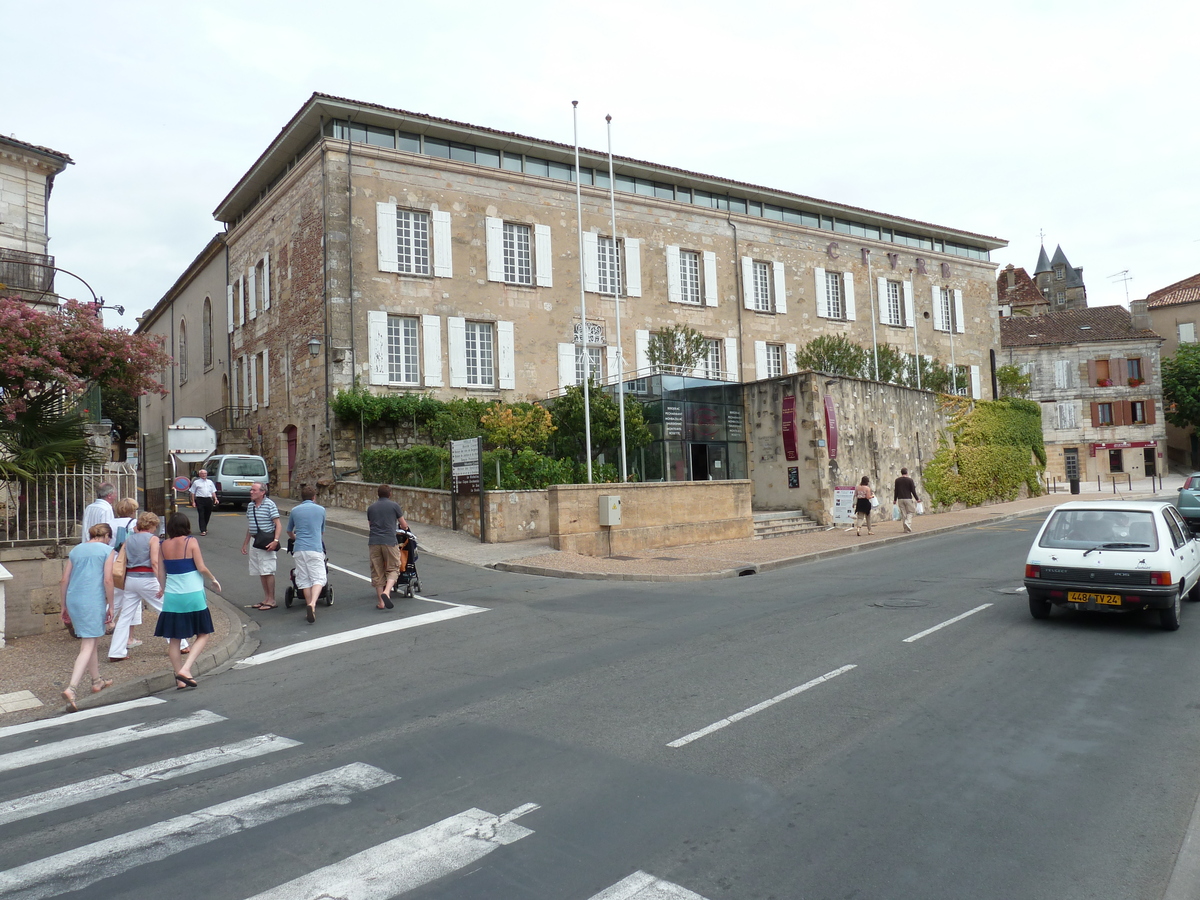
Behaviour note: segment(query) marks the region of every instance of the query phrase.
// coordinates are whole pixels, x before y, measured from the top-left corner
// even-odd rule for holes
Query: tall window
[[[753,261],[753,294],[755,311],[766,312],[772,311],[771,294],[771,273],[769,263],[760,261]]]
[[[573,325],[573,340],[575,344],[576,384],[583,384],[589,372],[594,381],[599,382],[603,380],[602,360],[605,341],[604,330],[599,323],[588,322],[586,329],[586,343],[588,364],[591,368],[585,373],[584,336],[585,330],[578,322]]]
[[[403,273],[421,275],[430,275],[429,215],[425,212],[397,209],[397,238],[398,272]]]
[[[1097,408],[1098,424],[1103,425],[1113,425],[1113,412],[1112,403],[1098,403]]]
[[[842,278],[842,274],[835,272],[826,272],[826,286],[827,306],[830,318],[845,319],[845,313]]]
[[[945,326],[944,330],[952,332],[954,328],[953,312],[954,308],[953,299],[953,294],[951,289],[942,287],[940,291],[940,298],[941,320]]]
[[[680,250],[679,254],[680,266],[680,298],[681,302],[699,305],[701,301],[700,288],[700,253],[695,251]]]
[[[503,254],[504,280],[509,283],[528,285],[532,283],[532,262],[530,237],[532,229],[527,225],[505,222],[503,226]]]
[[[722,349],[723,341],[719,339],[707,339],[707,352],[704,360],[705,376],[710,379],[718,380],[722,378]]]
[[[202,316],[203,365],[205,370],[212,368],[214,360],[213,339],[213,316],[211,299],[207,296],[204,301]]]
[[[767,377],[776,377],[784,374],[784,346],[777,344],[768,344],[766,348],[767,373]]]
[[[1127,361],[1127,379],[1134,381],[1144,381],[1142,362],[1141,358],[1129,358]]]
[[[418,329],[418,321],[416,317],[405,317],[389,315],[387,321],[387,338],[388,378],[391,383],[419,384]]]
[[[599,293],[615,295],[621,290],[621,270],[620,249],[615,238],[599,236],[597,240]]]
[[[177,363],[179,383],[181,385],[187,382],[188,377],[187,356],[187,335],[185,322],[181,320],[179,325],[178,348],[178,354]]]
[[[467,382],[468,386],[481,386],[490,387],[495,385],[493,341],[493,327],[492,323],[474,322],[466,322],[465,327],[465,349]],[[506,225],[506,246],[507,244],[507,223]],[[526,227],[526,238],[529,231]]]
[[[886,284],[886,296],[884,300],[888,325],[903,326],[903,316],[902,287],[899,282],[889,281]]]
[[[1147,424],[1146,407],[1146,401],[1130,401],[1130,411],[1132,424]]]

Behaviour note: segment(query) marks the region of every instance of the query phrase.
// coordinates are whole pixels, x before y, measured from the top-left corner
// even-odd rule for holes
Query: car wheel
[[[1177,591],[1173,598],[1172,603],[1169,607],[1159,610],[1160,625],[1163,630],[1172,631],[1178,630],[1180,626],[1181,597],[1182,591]]]
[[[1030,612],[1033,618],[1041,620],[1049,618],[1051,612],[1052,606],[1051,602],[1031,592],[1028,597]]]
[[[285,590],[284,599],[285,607],[290,609],[293,604],[293,602],[295,595],[295,591],[293,587],[289,585]]]

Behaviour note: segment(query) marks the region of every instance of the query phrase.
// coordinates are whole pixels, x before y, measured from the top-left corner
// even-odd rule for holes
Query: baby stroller
[[[298,598],[303,604],[304,598],[303,589],[297,586],[296,571],[293,567],[289,574],[290,584],[285,590],[284,601],[286,608],[291,608],[294,600]],[[326,564],[326,580],[317,599],[318,603],[323,602],[328,607],[334,604],[334,589],[328,582],[328,569]],[[293,555],[295,539],[289,538],[287,545],[287,552]],[[325,552],[324,563],[328,564],[328,555],[323,542],[322,547]]]
[[[402,596],[411,598],[421,590],[419,578],[415,564],[418,558],[416,536],[410,531],[398,529],[397,536],[401,560],[400,571],[396,587]]]

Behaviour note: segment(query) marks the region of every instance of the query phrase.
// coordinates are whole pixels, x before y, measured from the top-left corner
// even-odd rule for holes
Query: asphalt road
[[[1035,623],[1017,587],[1035,519],[881,547],[848,557],[739,579],[696,584],[608,584],[507,575],[422,557],[423,597],[379,613],[365,580],[334,570],[337,602],[308,626],[299,607],[281,608],[289,558],[281,557],[280,610],[260,614],[262,644],[250,659],[160,703],[0,737],[0,897],[160,898],[165,890],[200,898],[345,896],[509,900],[928,898],[1162,898],[1200,791],[1195,751],[1200,735],[1200,608],[1188,604],[1180,632],[1161,632],[1155,619],[1062,613]],[[240,554],[240,519],[217,518],[203,546],[230,600],[251,603],[258,595]],[[365,538],[330,532],[331,563],[365,574]],[[204,762],[177,758],[217,746],[222,753]],[[64,794],[22,799],[68,785]],[[165,760],[159,772],[132,771]]]

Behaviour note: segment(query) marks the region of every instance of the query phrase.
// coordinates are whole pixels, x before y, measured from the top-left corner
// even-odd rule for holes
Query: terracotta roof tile
[[[11,137],[0,135],[0,143],[11,145],[24,150],[31,150],[35,152],[56,157],[70,164],[75,163],[68,155],[47,147],[36,145],[16,139]]]
[[[1200,300],[1200,274],[1196,274],[1152,293],[1147,295],[1147,308],[1152,309],[1192,302]]]
[[[1015,283],[1013,287],[1008,287],[1008,267],[1000,271],[997,281],[998,302],[1002,305],[1010,305],[1014,307],[1019,307],[1044,304],[1048,303],[1032,279],[1024,268],[1014,268]]]
[[[1126,341],[1140,339],[1162,341],[1162,337],[1150,329],[1136,330],[1131,327],[1131,315],[1123,306],[1107,306],[1054,312],[1039,316],[1013,316],[1000,319],[1002,347],[1065,345],[1110,341]]]

